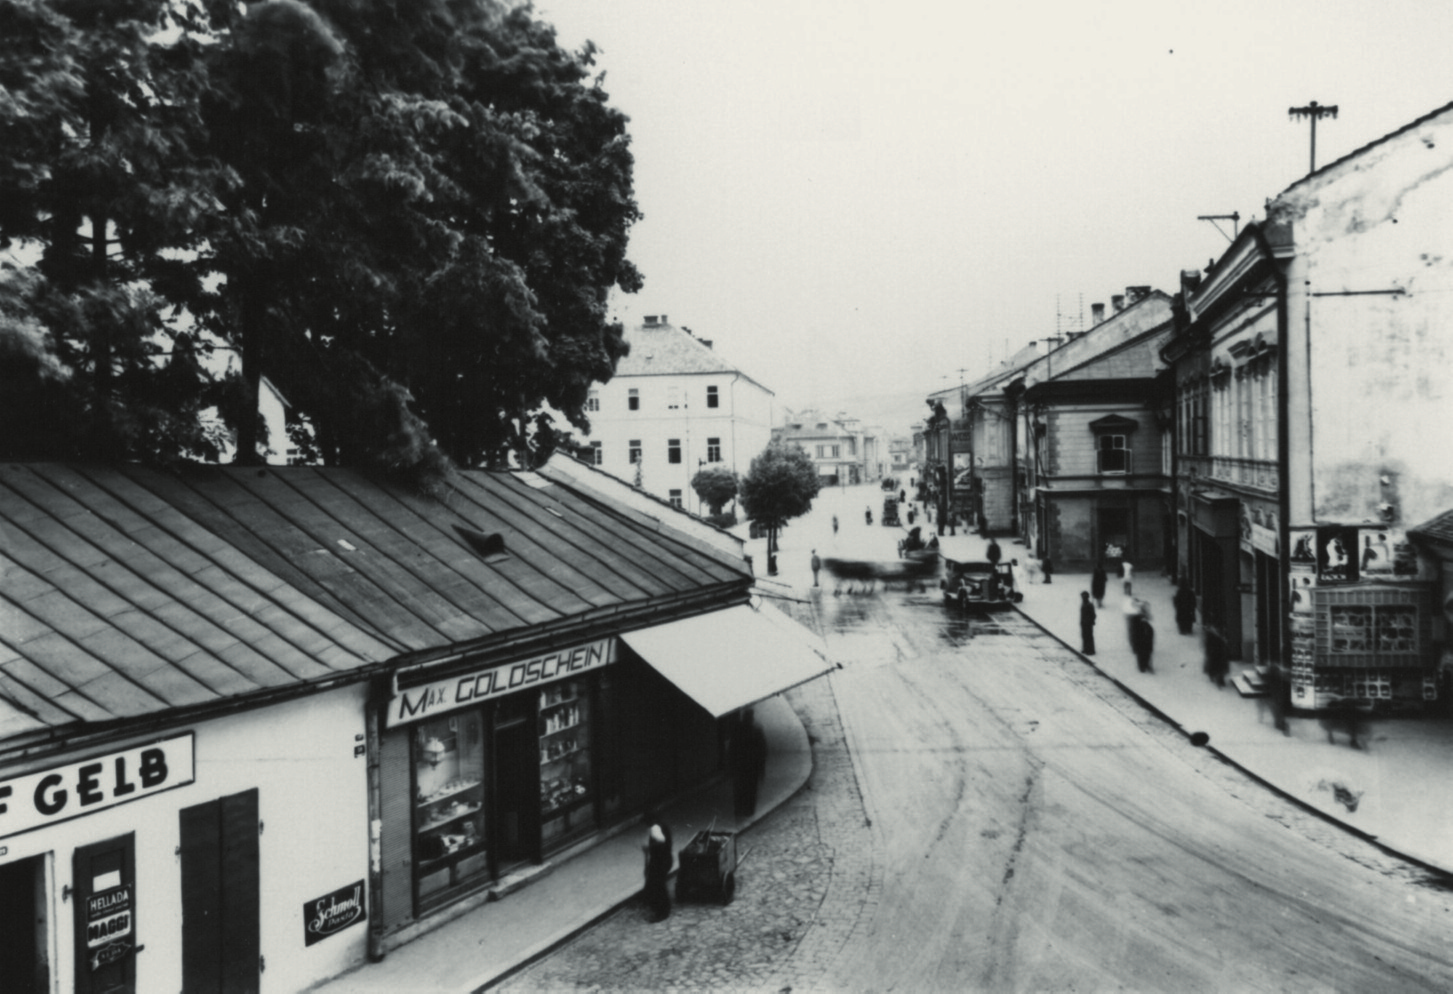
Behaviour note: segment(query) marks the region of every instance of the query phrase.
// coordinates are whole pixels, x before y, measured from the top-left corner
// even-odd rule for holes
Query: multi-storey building
[[[1144,571],[1164,568],[1172,542],[1169,535],[1170,465],[1167,444],[1170,429],[1156,379],[1163,365],[1158,352],[1172,332],[1171,297],[1148,287],[1130,287],[1124,298],[1115,297],[1112,315],[1024,368],[1004,390],[1017,409],[1016,425],[1021,534],[1027,545],[1063,571],[1090,571],[1098,562],[1112,571],[1125,561]]]
[[[1175,368],[1180,564],[1196,585],[1207,620],[1227,627],[1230,642],[1246,658],[1289,666],[1293,706],[1316,709],[1341,699],[1409,706],[1437,697],[1437,646],[1446,641],[1446,577],[1438,579],[1444,516],[1453,505],[1453,456],[1440,434],[1453,419],[1453,379],[1449,363],[1453,306],[1453,105],[1449,105],[1302,178],[1269,203],[1265,222],[1249,224],[1201,280],[1187,279],[1182,326],[1164,354]]]
[[[813,461],[822,485],[855,484],[877,478],[881,473],[879,459],[873,454],[878,448],[876,437],[865,431],[859,420],[844,413],[829,415],[816,410],[809,409],[796,412],[786,411],[783,423],[772,430],[772,438],[801,447]]]
[[[594,465],[681,508],[708,514],[689,482],[703,468],[719,465],[743,474],[771,439],[775,394],[716,352],[709,340],[694,337],[689,331],[671,326],[664,315],[646,317],[643,325],[627,330],[625,337],[631,352],[621,359],[611,380],[592,389],[585,408],[591,424],[587,440]]]

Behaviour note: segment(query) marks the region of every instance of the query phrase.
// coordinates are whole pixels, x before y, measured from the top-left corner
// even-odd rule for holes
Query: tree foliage
[[[738,492],[739,485],[736,473],[724,466],[712,466],[700,470],[692,478],[691,485],[701,501],[709,506],[713,515],[720,515],[724,506],[735,498]]]
[[[637,219],[627,122],[592,75],[593,48],[567,53],[529,7],[495,1],[261,0],[246,5],[210,0],[0,0],[0,238],[41,252],[34,279],[5,274],[8,347],[47,360],[25,366],[41,393],[66,396],[76,417],[49,423],[93,451],[139,458],[206,457],[215,451],[200,412],[212,407],[237,434],[239,460],[256,458],[258,381],[266,374],[313,425],[323,458],[412,473],[547,455],[563,435],[543,404],[582,428],[589,384],[608,379],[625,349],[621,329],[605,317],[610,289],[636,291],[642,279],[625,255],[629,231]],[[225,373],[204,361],[209,348],[235,356]]]
[[[820,489],[820,481],[814,464],[805,451],[796,445],[774,441],[753,460],[747,474],[741,479],[740,500],[746,517],[775,532],[789,520],[807,513]]]

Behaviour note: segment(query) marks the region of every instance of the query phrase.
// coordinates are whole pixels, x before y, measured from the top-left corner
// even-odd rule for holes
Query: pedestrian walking
[[[1052,581],[1052,562],[1050,557],[1046,555],[1041,559],[1041,567],[1045,584],[1050,584]]]
[[[1082,601],[1080,607],[1080,628],[1082,644],[1082,653],[1086,655],[1095,655],[1094,627],[1096,623],[1096,610],[1089,591],[1082,591],[1081,596]]]
[[[1128,584],[1133,581],[1133,565],[1128,559],[1124,559],[1121,564],[1122,574],[1122,582]]]
[[[873,518],[871,509],[870,507],[865,509],[865,521],[867,525],[871,525],[873,522]]]
[[[1285,673],[1279,664],[1273,663],[1267,669],[1265,677],[1266,702],[1274,720],[1274,727],[1285,735],[1291,735],[1287,715],[1289,707],[1289,687]]]
[[[1099,608],[1103,608],[1103,602],[1107,584],[1107,575],[1102,560],[1096,566],[1092,574],[1091,595]]]
[[[821,568],[821,559],[813,548],[810,562],[813,578],[813,587],[819,586],[819,572]]]
[[[643,896],[651,913],[650,922],[659,922],[668,918],[671,912],[671,903],[667,883],[673,864],[673,852],[671,831],[664,821],[651,812],[646,816],[647,832],[646,840],[642,847],[645,857]]]
[[[1173,600],[1175,620],[1181,634],[1192,634],[1196,612],[1196,597],[1188,581],[1182,579],[1178,584]]]
[[[1136,658],[1139,671],[1145,673],[1153,672],[1152,657],[1154,642],[1154,629],[1148,616],[1144,613],[1138,613],[1132,621],[1131,646]]]
[[[834,514],[832,518],[832,528],[834,536],[838,535],[839,527],[839,522],[838,517]]]
[[[1217,626],[1207,626],[1204,633],[1204,660],[1203,669],[1208,678],[1220,688],[1224,689],[1229,668],[1229,653],[1226,639]]]
[[[1360,741],[1361,727],[1361,711],[1356,701],[1349,699],[1341,699],[1332,703],[1323,713],[1319,720],[1326,732],[1329,743],[1336,744],[1334,730],[1340,728],[1347,734],[1350,747],[1354,749],[1364,748]]]
[[[1017,559],[1010,560],[1010,572],[1016,597],[1014,598],[1017,600],[1023,597],[1022,591],[1025,586],[1025,581],[1024,574]]]
[[[898,498],[900,503],[906,502],[906,489],[900,489]]]
[[[1131,586],[1127,583],[1124,587],[1121,608],[1126,627],[1127,641],[1133,645],[1134,633],[1134,622],[1140,613],[1139,602],[1133,597]]]
[[[997,566],[1002,557],[1002,551],[996,541],[991,536],[986,552],[986,559],[993,565]]]

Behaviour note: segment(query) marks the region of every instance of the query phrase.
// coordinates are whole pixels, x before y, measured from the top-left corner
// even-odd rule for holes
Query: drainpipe
[[[1278,367],[1277,371],[1278,479],[1278,507],[1279,515],[1277,573],[1282,595],[1278,600],[1283,604],[1276,628],[1280,639],[1277,653],[1279,665],[1289,668],[1292,642],[1290,615],[1290,516],[1289,469],[1290,441],[1289,437],[1290,399],[1288,392],[1289,367],[1289,308],[1287,275],[1276,258],[1261,226],[1255,225],[1254,236],[1259,248],[1271,264],[1276,289],[1278,342],[1277,347]],[[1304,303],[1307,325],[1305,331],[1309,342],[1309,296]],[[1308,396],[1308,418],[1311,412],[1309,383]]]

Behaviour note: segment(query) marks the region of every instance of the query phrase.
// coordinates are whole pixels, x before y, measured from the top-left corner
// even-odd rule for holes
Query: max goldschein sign
[[[364,881],[354,883],[322,897],[310,900],[304,904],[303,915],[305,930],[305,944],[309,946],[366,919],[364,891]]]

